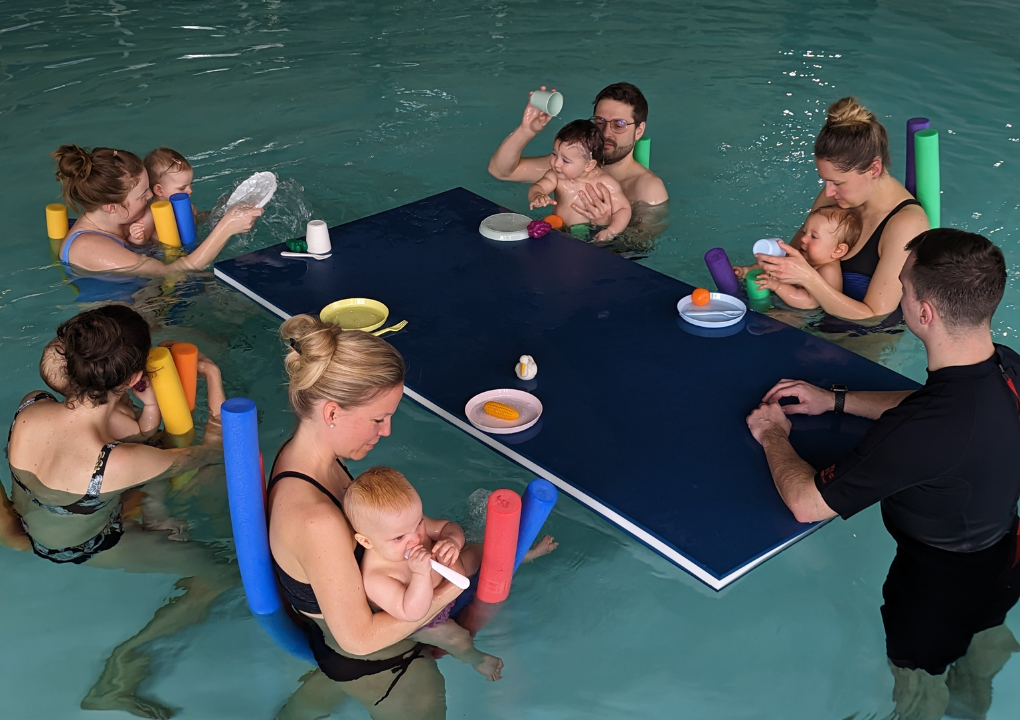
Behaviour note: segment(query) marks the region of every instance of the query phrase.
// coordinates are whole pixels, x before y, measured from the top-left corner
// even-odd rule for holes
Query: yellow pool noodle
[[[176,369],[170,350],[164,347],[151,348],[148,358],[147,367],[166,430],[170,435],[184,435],[193,429],[194,425],[185,393]]]
[[[48,237],[55,240],[62,239],[66,236],[69,228],[69,224],[67,207],[63,204],[59,203],[46,204],[46,220]]]
[[[162,200],[152,203],[150,206],[159,240],[164,245],[175,247],[181,247],[181,242],[172,205],[168,200]]]

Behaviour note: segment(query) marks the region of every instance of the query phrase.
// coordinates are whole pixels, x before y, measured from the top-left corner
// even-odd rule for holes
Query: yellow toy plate
[[[353,330],[372,331],[382,326],[386,321],[389,311],[386,305],[378,301],[365,298],[347,298],[332,303],[324,307],[320,313],[320,319],[324,322],[338,324],[343,330]]]

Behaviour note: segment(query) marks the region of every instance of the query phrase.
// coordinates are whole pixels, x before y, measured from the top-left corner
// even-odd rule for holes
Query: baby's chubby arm
[[[557,184],[555,174],[551,169],[546,174],[530,187],[528,193],[528,197],[531,209],[558,204],[549,196],[555,191]]]
[[[758,288],[766,288],[772,291],[791,307],[802,309],[814,309],[820,306],[818,302],[806,289],[799,286],[780,282],[763,274],[757,276],[756,284]]]
[[[732,267],[737,278],[742,280],[746,278],[747,274],[753,270],[762,268],[757,263],[747,266],[743,266],[733,265]]]
[[[607,241],[623,232],[629,224],[632,216],[632,210],[631,205],[618,182],[606,175],[603,180],[609,190],[613,209],[610,224],[595,236],[594,241]]]
[[[384,568],[367,568],[363,575],[366,596],[382,610],[401,621],[416,622],[425,618],[431,605],[433,597],[433,586],[430,553],[419,545],[410,552],[407,562],[412,575],[408,584],[388,573]]]
[[[452,521],[424,517],[426,533],[433,542],[432,557],[438,562],[448,567],[454,567],[466,542],[464,531],[458,524]]]

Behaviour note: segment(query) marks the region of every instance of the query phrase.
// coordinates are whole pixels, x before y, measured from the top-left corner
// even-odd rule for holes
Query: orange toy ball
[[[544,218],[544,221],[550,225],[554,229],[560,229],[564,227],[564,221],[557,215],[553,214],[548,216]]]
[[[702,306],[707,304],[710,302],[711,298],[710,292],[704,288],[698,288],[693,291],[691,298],[694,305]]]

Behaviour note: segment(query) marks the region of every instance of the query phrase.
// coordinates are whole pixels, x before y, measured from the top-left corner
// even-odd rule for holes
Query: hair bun
[[[281,336],[292,347],[285,360],[285,366],[291,378],[301,378],[298,382],[299,389],[306,389],[316,383],[328,367],[336,350],[336,338],[342,331],[339,327],[331,323],[325,323],[311,315],[300,314],[286,321],[281,328]]]
[[[92,170],[92,160],[89,151],[75,144],[62,145],[53,155],[57,158],[58,168],[57,175],[59,179],[69,179],[84,180],[88,178]]]
[[[861,123],[870,124],[877,121],[875,116],[853,97],[845,97],[832,104],[828,109],[827,124],[834,125],[845,125]]]

